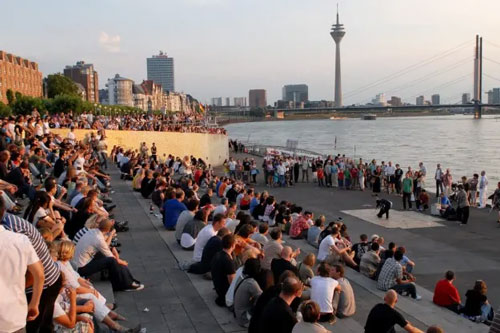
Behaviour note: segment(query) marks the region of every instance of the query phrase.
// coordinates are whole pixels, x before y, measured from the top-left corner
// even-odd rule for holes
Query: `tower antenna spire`
[[[339,5],[337,2],[337,12],[336,16],[337,22],[336,22],[338,26],[339,22]]]

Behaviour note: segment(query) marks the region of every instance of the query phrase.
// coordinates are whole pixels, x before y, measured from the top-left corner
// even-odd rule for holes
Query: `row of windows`
[[[20,77],[29,78],[34,78],[41,77],[41,73],[37,71],[29,69],[23,68],[12,68],[12,66],[4,65],[6,66],[0,66],[0,74],[8,75],[12,75]]]

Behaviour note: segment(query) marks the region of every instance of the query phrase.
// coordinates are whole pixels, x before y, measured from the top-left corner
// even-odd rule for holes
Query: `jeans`
[[[412,298],[416,298],[416,288],[414,283],[412,282],[407,283],[397,284],[390,289],[392,289],[396,291],[396,292],[400,294],[404,292],[407,292]]]
[[[100,272],[106,269],[109,271],[109,277],[114,291],[118,291],[122,290],[129,289],[134,281],[134,280],[127,266],[119,265],[114,257],[106,257],[99,253],[86,265],[78,269],[78,273],[83,276],[87,277],[92,275],[95,273]]]
[[[411,195],[411,193],[409,193],[403,192],[403,208],[406,209],[406,204],[408,201],[408,205],[410,209],[412,208]]]
[[[439,197],[440,191],[443,192],[443,185],[441,180],[437,180],[436,178],[436,197]]]
[[[308,183],[309,181],[308,172],[307,168],[305,171],[303,168],[302,173],[302,181],[303,183],[305,178]]]

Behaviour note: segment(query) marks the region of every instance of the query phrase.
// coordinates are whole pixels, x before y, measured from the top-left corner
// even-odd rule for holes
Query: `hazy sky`
[[[39,0],[1,1],[0,49],[38,62],[44,75],[62,71],[64,66],[82,60],[94,64],[99,74],[101,88],[115,72],[139,82],[146,77],[146,58],[162,49],[175,58],[176,88],[206,102],[217,96],[247,96],[249,88],[267,88],[269,103],[281,97],[281,89],[284,84],[302,83],[309,84],[310,100],[333,99],[334,45],[328,31],[335,20],[336,1],[318,0],[92,0],[83,1]],[[500,0],[344,0],[339,2],[341,22],[345,24],[346,35],[342,43],[343,88],[345,104],[366,102],[382,91],[388,96],[397,95],[414,103],[416,95],[423,94],[429,99],[431,94],[440,93],[442,102],[458,102],[461,93],[472,91],[472,59],[475,34],[480,33],[485,38],[484,55],[497,63],[485,60],[484,90],[500,86]],[[441,54],[448,50],[457,50],[425,66],[419,67],[402,76],[366,90],[360,88],[416,63]]]

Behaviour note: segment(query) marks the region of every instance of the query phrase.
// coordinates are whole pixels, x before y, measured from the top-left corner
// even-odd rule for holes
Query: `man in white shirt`
[[[437,164],[437,167],[435,172],[436,190],[436,197],[439,197],[440,191],[443,192],[443,185],[442,180],[443,176],[443,172],[440,164]]]
[[[479,183],[479,208],[485,208],[486,206],[487,197],[488,179],[487,179],[485,171],[483,171],[485,170],[481,171],[481,175]]]
[[[110,279],[114,291],[127,290],[142,290],[144,286],[134,279],[128,269],[128,264],[125,260],[120,259],[117,252],[112,252],[109,245],[116,231],[113,227],[113,220],[105,219],[99,223],[99,228],[89,230],[81,237],[76,245],[72,263],[80,275],[87,277],[104,269],[108,269],[110,275]]]
[[[318,266],[318,275],[313,277],[310,281],[311,286],[310,291],[310,298],[319,305],[321,314],[319,320],[323,322],[330,321],[335,319],[333,304],[334,295],[336,292],[340,292],[341,288],[339,284],[335,279],[331,278],[331,266],[323,262]]]
[[[226,198],[222,198],[221,200],[221,204],[217,206],[214,210],[213,214],[214,216],[220,214],[225,215],[227,211],[228,203],[228,199]]]
[[[200,262],[202,257],[204,247],[210,238],[216,235],[218,230],[225,227],[226,218],[221,214],[214,215],[213,223],[204,227],[199,233],[195,243],[193,257],[193,262]]]
[[[44,277],[43,266],[27,236],[6,230],[4,226],[0,225],[0,268],[0,290],[2,301],[0,304],[0,332],[13,332],[22,331],[26,325],[26,321],[34,320],[39,314],[39,304],[44,282]],[[25,292],[26,282],[26,271],[28,271],[33,278],[33,290],[31,299],[28,305]],[[1,206],[0,211],[2,218],[5,212],[5,208]]]

